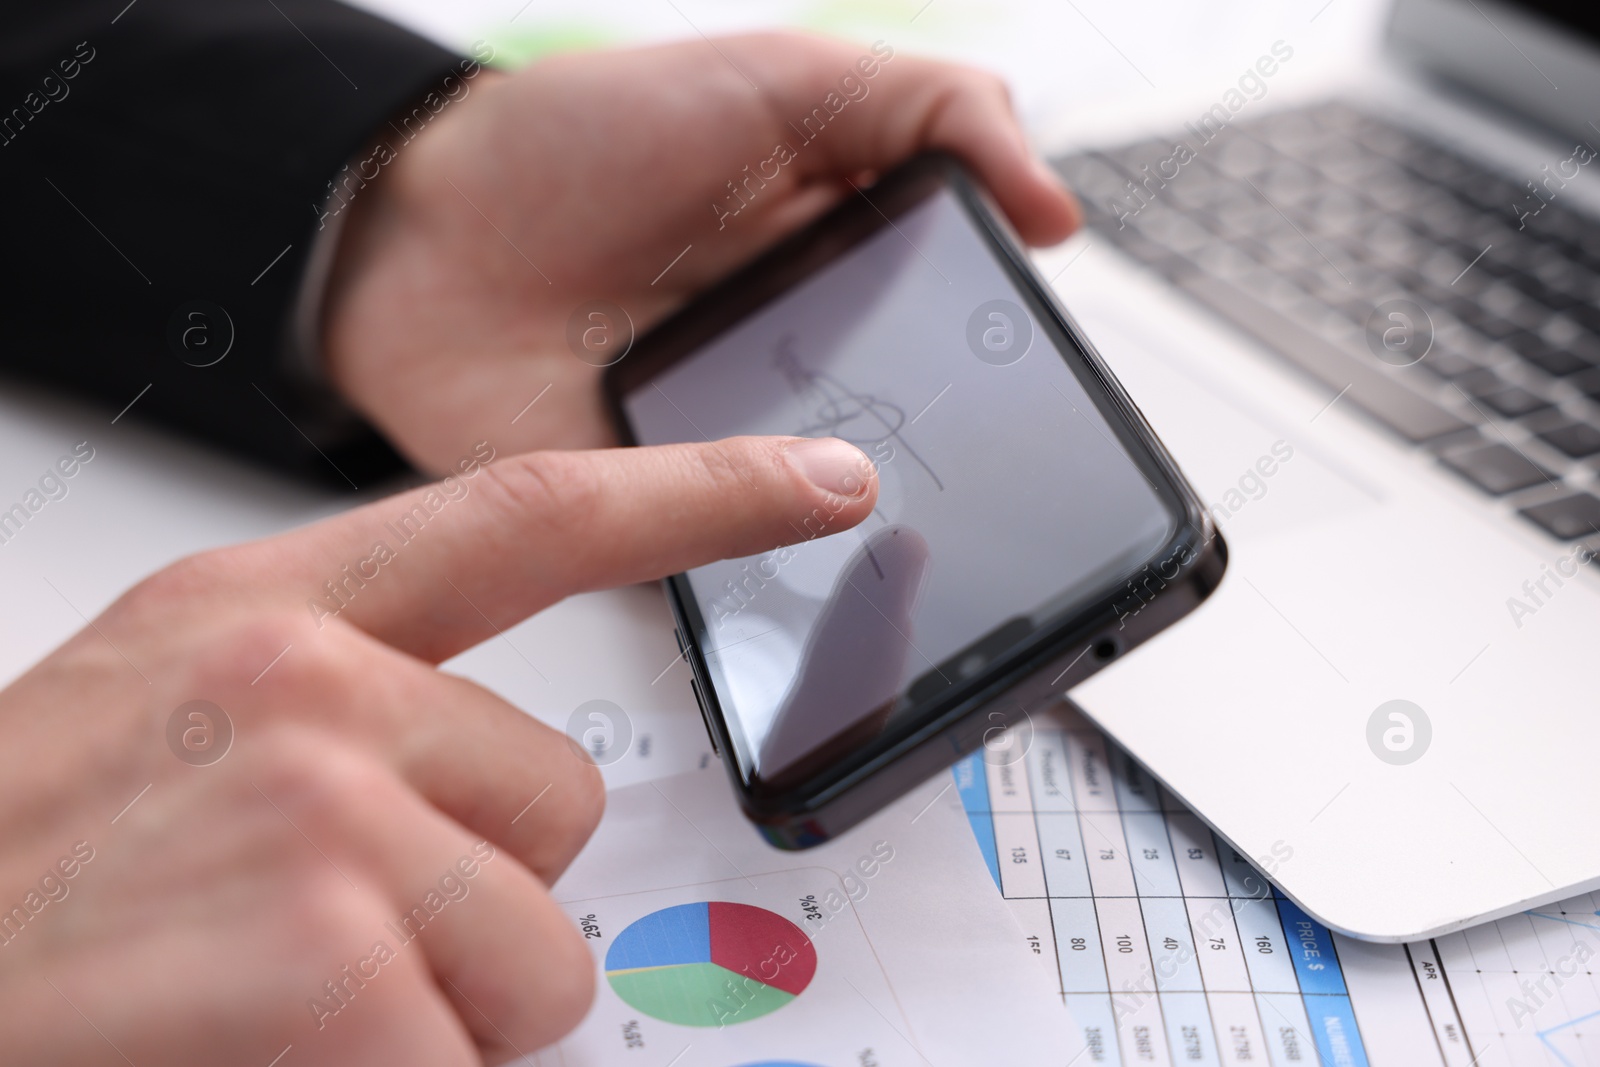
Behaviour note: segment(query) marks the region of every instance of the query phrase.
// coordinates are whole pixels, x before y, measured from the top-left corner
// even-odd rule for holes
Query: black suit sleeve
[[[0,261],[0,371],[64,385],[100,400],[113,414],[147,388],[127,417],[156,419],[257,459],[343,485],[398,468],[394,451],[285,358],[289,320],[336,176],[381,126],[470,63],[391,23],[329,0],[53,0],[10,9],[0,41],[0,202],[5,236]],[[360,185],[345,182],[345,198],[360,196]]]

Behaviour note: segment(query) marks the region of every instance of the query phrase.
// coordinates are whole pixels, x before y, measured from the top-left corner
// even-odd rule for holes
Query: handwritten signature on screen
[[[796,336],[790,332],[782,336],[774,347],[773,365],[797,396],[817,398],[820,402],[810,422],[794,431],[796,436],[811,437],[834,436],[870,450],[874,446],[889,442],[909,456],[924,470],[941,493],[945,485],[934,470],[906,440],[902,433],[907,421],[904,408],[869,393],[859,393],[832,375],[805,367],[795,350]]]

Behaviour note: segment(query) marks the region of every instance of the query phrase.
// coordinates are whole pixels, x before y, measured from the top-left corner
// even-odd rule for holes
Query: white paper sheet
[[[1429,941],[1400,945],[1367,944],[1331,932],[1274,891],[1256,871],[1086,720],[1064,705],[1056,715],[1037,717],[1014,763],[970,758],[955,768],[956,783],[988,868],[1089,1046],[1083,1065],[1263,1064],[1279,1067],[1572,1067],[1600,1063],[1600,986],[1593,971],[1600,952],[1600,902],[1593,893]],[[1293,848],[1283,844],[1274,854],[1254,858],[1263,871],[1293,860]],[[1373,871],[1374,892],[1382,892],[1382,871]]]
[[[849,834],[801,854],[769,847],[739,813],[719,767],[615,790],[595,839],[555,887],[556,897],[591,938],[599,978],[596,1004],[568,1039],[526,1061],[544,1067],[632,1063],[679,1067],[730,1067],[777,1063],[821,1067],[1001,1064],[1061,1066],[1080,1054],[1081,1041],[986,872],[949,780],[940,776]],[[659,910],[716,901],[710,914],[712,951],[738,983],[704,995],[692,963],[706,960],[704,915],[694,907],[652,920]],[[729,914],[752,915],[767,928],[742,955],[718,930]],[[774,1010],[734,969],[803,989]],[[661,974],[643,994],[623,976],[654,968]],[[686,1012],[708,1026],[666,1021],[658,1016]],[[815,971],[779,958],[815,954]],[[771,914],[729,911],[729,905],[750,905]],[[683,917],[672,938],[664,922]],[[631,989],[635,1004],[625,1001],[618,988]]]

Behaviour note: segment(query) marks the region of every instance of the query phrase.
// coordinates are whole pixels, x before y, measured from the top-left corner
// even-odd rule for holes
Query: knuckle
[[[1009,111],[1012,106],[1012,95],[1009,82],[1002,76],[992,71],[976,67],[962,67],[963,89],[977,96],[996,101]]]
[[[528,944],[536,946],[537,968],[517,982],[483,983],[474,990],[471,1000],[462,1005],[468,1016],[496,1019],[496,1034],[507,1047],[491,1048],[489,1060],[497,1063],[522,1047],[546,1047],[566,1036],[581,1023],[592,1005],[597,983],[593,955],[575,926],[549,897],[535,889],[535,897],[514,920],[522,924]]]
[[[594,999],[596,985],[595,968],[589,949],[574,927],[563,925],[548,947],[548,956],[554,964],[552,971],[562,979],[558,982],[551,983],[541,1028],[544,1032],[536,1035],[546,1043],[558,1039],[578,1026],[587,1014]]]
[[[120,597],[106,612],[106,617],[115,622],[139,623],[168,615],[176,610],[211,600],[238,570],[243,549],[228,548],[209,551],[182,558],[143,579]]]
[[[524,853],[530,866],[549,884],[555,881],[582,849],[598,826],[604,811],[606,794],[604,780],[597,766],[586,759],[564,758],[560,762],[565,768],[551,784],[549,797],[541,805],[544,809],[527,829],[529,841]]]
[[[263,633],[250,635],[257,659],[239,664],[250,671],[256,687],[275,697],[274,704],[284,711],[298,710],[320,717],[350,713],[373,703],[394,680],[393,674],[376,674],[361,668],[370,661],[344,631],[316,633],[305,620],[294,618],[267,625]]]
[[[598,826],[604,811],[606,790],[603,777],[598,767],[593,762],[573,760],[570,765],[574,768],[561,787],[564,791],[563,803],[557,806],[557,816],[548,827],[555,849],[562,858],[563,867],[574,858]]]
[[[265,667],[281,654],[288,659],[284,650],[303,640],[305,628],[297,618],[280,611],[235,620],[218,629],[199,652],[199,667],[206,681],[237,684],[241,678],[246,683],[256,678]],[[296,669],[291,661],[285,674]],[[283,667],[286,663],[279,661],[274,667]]]
[[[188,693],[210,699],[228,698],[242,713],[268,712],[267,721],[312,720],[329,725],[382,702],[376,696],[395,680],[392,675],[374,675],[359,666],[366,659],[356,655],[348,632],[332,628],[317,632],[309,618],[290,610],[277,610],[256,615],[235,617],[219,623],[196,646],[183,671]]]
[[[533,516],[538,526],[553,531],[580,530],[600,504],[603,487],[594,465],[581,457],[559,452],[541,452],[510,458],[484,467],[486,493],[491,497],[491,505],[517,516]]]
[[[781,454],[781,448],[774,442],[759,438],[741,437],[691,446],[688,456],[692,466],[691,475],[705,482],[719,494],[736,493],[747,490],[755,483],[752,472],[764,481],[774,477],[781,483],[787,480],[786,466]]]
[[[403,786],[387,767],[339,743],[326,732],[313,727],[276,724],[252,737],[250,786],[286,815],[300,830],[284,825],[283,832],[297,836],[302,831],[319,840],[312,828],[320,829],[332,849],[353,846],[370,828],[385,823]]]
[[[283,894],[280,904],[283,935],[290,938],[289,955],[319,977],[331,976],[346,959],[346,950],[370,932],[385,915],[381,902],[345,883],[338,873],[322,863],[312,865],[307,863],[298,877],[293,891]]]
[[[728,490],[739,475],[739,467],[725,449],[706,445],[699,445],[693,447],[684,457],[685,474],[691,479],[704,482],[718,492]],[[727,446],[735,446],[736,442],[728,442]]]
[[[576,799],[574,824],[581,837],[578,846],[587,841],[599,824],[604,812],[606,800],[606,785],[600,769],[594,763],[583,763],[573,787]]]

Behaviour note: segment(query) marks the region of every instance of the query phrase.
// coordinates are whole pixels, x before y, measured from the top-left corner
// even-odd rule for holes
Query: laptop
[[[1600,562],[1600,69],[1600,14],[1549,0],[1398,0],[1379,57],[1347,72],[1330,95],[1293,101],[1284,85],[1294,42],[1261,42],[1261,58],[1204,105],[1167,118],[1147,136],[1055,145],[1054,163],[1084,201],[1089,230],[1040,264],[1215,512],[1232,553],[1224,585],[1199,612],[1072,693],[1081,709],[1308,913],[1348,936],[1391,943],[1426,938],[1600,888]]]

